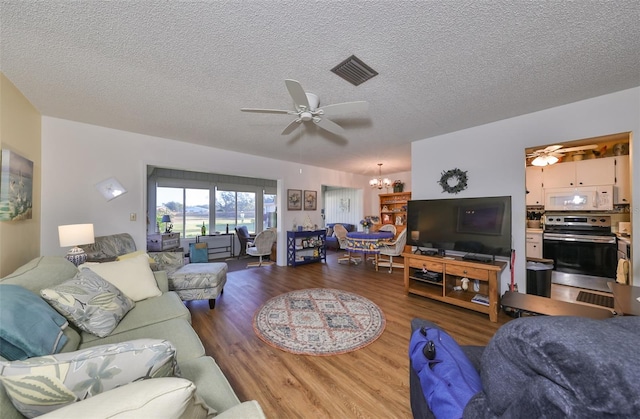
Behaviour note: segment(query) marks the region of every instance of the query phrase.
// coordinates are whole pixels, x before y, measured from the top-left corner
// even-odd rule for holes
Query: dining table
[[[380,253],[380,243],[392,239],[394,236],[393,232],[383,231],[370,232],[358,231],[348,232],[346,237],[347,241],[347,249],[349,260],[350,262],[352,260],[351,253],[361,253],[367,255],[373,255],[375,259],[376,267],[378,262],[378,257]]]

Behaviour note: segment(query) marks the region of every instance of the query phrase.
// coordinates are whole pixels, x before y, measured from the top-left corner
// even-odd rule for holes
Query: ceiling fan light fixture
[[[370,187],[380,189],[385,188],[389,188],[392,184],[391,180],[387,178],[382,179],[381,170],[382,163],[378,163],[379,169],[379,174],[378,178],[372,178],[369,182]]]
[[[534,166],[543,167],[548,165],[552,165],[558,162],[559,160],[558,158],[552,155],[546,155],[542,156],[538,156],[530,163]]]

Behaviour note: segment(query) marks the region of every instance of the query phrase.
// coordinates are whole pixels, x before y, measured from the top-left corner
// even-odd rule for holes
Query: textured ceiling
[[[0,69],[43,115],[51,116],[236,151],[368,175],[377,173],[377,162],[383,162],[383,173],[410,170],[410,142],[640,85],[640,1],[530,2],[518,1],[308,1],[304,0],[175,2],[129,1],[108,2],[66,1],[34,2],[0,0]],[[369,114],[332,119],[347,130],[344,138],[328,134],[314,126],[301,127],[288,136],[279,135],[292,118],[288,115],[243,113],[241,107],[294,109],[283,80],[289,78],[300,81],[307,91],[319,94],[321,105],[360,100],[370,102]],[[354,53],[380,74],[356,88],[329,70]]]

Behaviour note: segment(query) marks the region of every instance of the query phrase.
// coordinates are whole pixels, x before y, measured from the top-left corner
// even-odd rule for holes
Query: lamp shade
[[[76,224],[72,225],[62,225],[58,227],[60,247],[76,246],[86,244],[94,243],[94,231],[93,224]]]
[[[171,222],[170,216],[168,215],[163,215],[161,221],[162,222]]]

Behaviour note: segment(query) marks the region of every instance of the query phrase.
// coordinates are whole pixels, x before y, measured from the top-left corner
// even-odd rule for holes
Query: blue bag
[[[409,353],[413,368],[419,377],[426,402],[436,418],[462,418],[465,406],[474,395],[482,390],[482,386],[480,376],[465,354],[455,340],[443,330],[435,328],[423,328],[414,332],[410,340]]]

